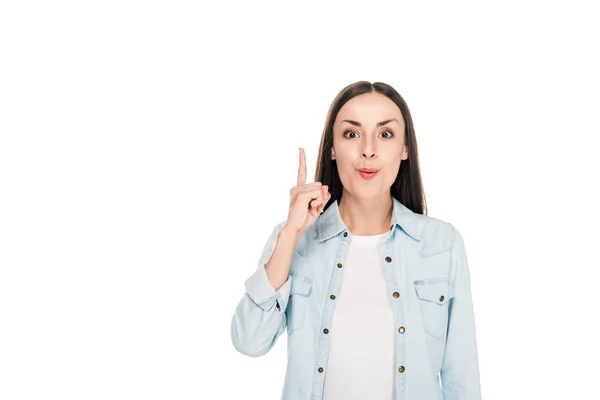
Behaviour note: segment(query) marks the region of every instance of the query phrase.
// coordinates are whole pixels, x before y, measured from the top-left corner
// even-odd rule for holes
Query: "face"
[[[396,104],[384,95],[375,92],[359,95],[346,102],[339,112],[334,123],[333,132],[333,146],[331,158],[336,160],[338,170],[344,189],[356,197],[366,198],[381,197],[390,193],[390,188],[397,176],[402,160],[407,160],[408,154],[404,137],[405,124],[401,113]],[[370,170],[359,171],[366,168]]]

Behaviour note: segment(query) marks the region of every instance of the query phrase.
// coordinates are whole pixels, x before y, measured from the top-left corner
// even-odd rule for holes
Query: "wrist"
[[[297,241],[301,235],[301,232],[298,230],[285,225],[281,231],[279,235],[282,237],[295,241]]]

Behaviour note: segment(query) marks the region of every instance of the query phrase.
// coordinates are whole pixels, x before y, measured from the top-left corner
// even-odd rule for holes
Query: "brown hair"
[[[340,110],[347,101],[361,94],[376,92],[386,96],[396,104],[400,110],[405,123],[405,130],[404,135],[408,153],[408,159],[402,161],[397,177],[390,189],[392,196],[415,213],[427,215],[426,202],[420,173],[417,143],[411,115],[408,107],[402,96],[390,85],[380,82],[359,81],[347,86],[340,91],[333,101],[328,112],[321,140],[315,174],[315,181],[328,186],[331,197],[324,209],[328,208],[333,202],[342,199],[343,187],[339,175],[336,162],[330,158],[333,142],[333,125]]]

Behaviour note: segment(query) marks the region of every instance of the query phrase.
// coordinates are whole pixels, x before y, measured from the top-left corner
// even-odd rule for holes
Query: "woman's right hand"
[[[299,237],[317,220],[331,196],[326,185],[317,182],[306,184],[306,177],[307,173],[306,164],[306,157],[303,149],[299,147],[299,164],[297,181],[297,185],[290,189],[290,204],[288,217],[284,228],[288,229],[293,232]]]

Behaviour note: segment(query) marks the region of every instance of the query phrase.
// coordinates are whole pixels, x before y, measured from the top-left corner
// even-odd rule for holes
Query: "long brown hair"
[[[340,91],[333,101],[328,112],[321,140],[315,174],[315,181],[320,182],[328,187],[331,197],[324,209],[328,208],[334,201],[338,201],[342,198],[343,188],[338,171],[336,161],[331,159],[331,150],[333,146],[333,126],[339,112],[345,103],[356,96],[367,93],[376,92],[386,96],[396,104],[400,110],[405,122],[405,141],[408,153],[408,159],[402,161],[397,177],[390,189],[392,196],[415,213],[426,215],[427,211],[426,202],[420,172],[417,143],[412,118],[408,107],[402,96],[390,85],[380,82],[359,81],[347,86]]]

